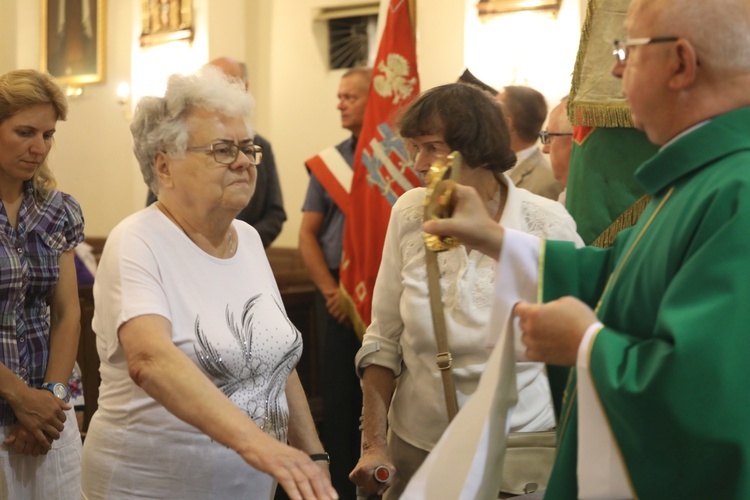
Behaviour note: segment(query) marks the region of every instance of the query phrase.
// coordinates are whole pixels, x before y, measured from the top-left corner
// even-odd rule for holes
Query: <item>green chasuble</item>
[[[671,143],[639,168],[635,175],[653,199],[635,226],[622,232],[610,249],[586,248],[577,250],[569,243],[547,242],[544,249],[543,296],[545,302],[566,295],[575,295],[593,307],[601,300],[597,315],[605,326],[592,343],[590,364],[591,376],[615,440],[622,454],[634,493],[638,498],[697,498],[750,499],[750,398],[746,389],[750,380],[750,171],[750,108],[742,108],[718,117]],[[573,499],[577,497],[577,423],[576,380],[573,372],[560,422],[560,448],[545,499]]]

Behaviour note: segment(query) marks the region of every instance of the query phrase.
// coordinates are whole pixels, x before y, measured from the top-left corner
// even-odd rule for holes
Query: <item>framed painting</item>
[[[50,73],[60,84],[72,86],[105,81],[105,22],[106,0],[42,0],[41,57],[41,70]]]
[[[180,40],[192,41],[193,37],[192,0],[142,0],[142,33],[140,37],[140,45],[144,46]]]

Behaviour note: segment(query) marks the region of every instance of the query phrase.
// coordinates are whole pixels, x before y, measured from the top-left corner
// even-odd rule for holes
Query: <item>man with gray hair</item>
[[[362,344],[345,312],[339,292],[339,272],[342,256],[346,205],[349,199],[355,152],[363,124],[372,73],[371,68],[356,67],[348,70],[341,77],[337,94],[337,108],[340,114],[341,127],[351,132],[351,136],[334,147],[330,147],[305,162],[310,174],[308,188],[302,208],[303,216],[299,234],[299,248],[306,267],[317,288],[315,304],[321,350],[321,370],[324,418],[321,435],[325,447],[330,456],[331,480],[342,499],[354,499],[355,489],[348,475],[357,463],[360,453],[359,419],[362,406],[362,395],[358,378],[353,369],[355,355]]]
[[[570,160],[573,144],[573,127],[568,118],[566,110],[567,100],[567,96],[550,111],[547,129],[539,134],[543,146],[542,152],[549,155],[549,159],[554,177],[559,182],[563,189],[557,200],[564,205]]]

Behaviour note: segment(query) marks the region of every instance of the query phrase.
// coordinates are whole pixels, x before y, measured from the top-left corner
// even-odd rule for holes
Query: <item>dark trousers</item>
[[[361,438],[359,428],[359,421],[362,405],[362,396],[360,384],[354,368],[354,358],[361,344],[356,332],[349,326],[341,325],[328,313],[323,295],[316,292],[316,312],[319,319],[318,323],[323,330],[319,330],[322,363],[321,368],[322,390],[324,410],[321,440],[331,459],[330,469],[333,485],[342,500],[356,499],[355,486],[349,479],[348,475],[356,465],[360,455]]]

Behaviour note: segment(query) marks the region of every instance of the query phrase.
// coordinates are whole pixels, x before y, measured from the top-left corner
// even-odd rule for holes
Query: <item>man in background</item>
[[[258,232],[265,248],[269,247],[279,234],[286,219],[279,179],[271,144],[259,134],[255,134],[254,143],[262,148],[262,161],[257,167],[257,177],[255,191],[248,205],[235,218],[246,222],[255,228]],[[248,73],[246,65],[239,61],[226,57],[220,57],[207,63],[216,67],[228,76],[241,80],[248,91]],[[157,200],[154,194],[149,191],[147,201],[147,205]]]
[[[262,159],[257,169],[258,172],[255,191],[248,205],[235,217],[253,226],[259,233],[264,247],[269,247],[279,234],[286,219],[279,179],[271,144],[259,134],[255,134],[254,143],[262,148]],[[222,70],[225,74],[240,79],[248,89],[248,72],[245,64],[227,57],[220,57],[208,63]]]
[[[316,304],[322,353],[322,377],[324,412],[322,440],[331,459],[330,468],[333,485],[342,499],[355,497],[355,488],[347,476],[357,463],[360,453],[359,417],[361,413],[362,399],[359,381],[353,369],[355,356],[360,346],[360,340],[344,312],[339,295],[339,270],[342,254],[344,222],[355,152],[363,122],[371,78],[371,68],[353,68],[342,75],[337,96],[342,128],[351,132],[351,136],[333,148],[329,148],[306,162],[311,174],[306,197],[302,208],[303,216],[299,234],[299,248],[308,271],[318,290]],[[339,182],[343,178],[349,178],[348,182]]]
[[[506,86],[498,95],[498,99],[502,102],[511,132],[511,147],[517,156],[517,164],[507,173],[515,185],[542,196],[556,200],[562,191],[562,186],[554,177],[549,163],[536,145],[543,124],[547,115],[547,106],[543,95],[530,87],[518,86]]]
[[[564,205],[570,160],[573,143],[573,127],[568,118],[566,110],[567,97],[551,110],[548,122],[547,130],[540,132],[541,141],[543,145],[542,152],[549,155],[549,159],[554,178],[559,182],[563,189],[557,200]]]

